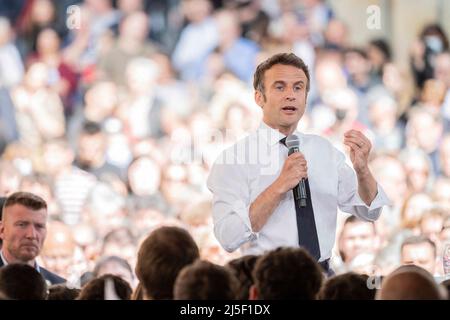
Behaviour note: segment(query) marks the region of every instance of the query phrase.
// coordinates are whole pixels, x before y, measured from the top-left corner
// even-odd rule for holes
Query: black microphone
[[[293,189],[294,200],[295,199],[300,207],[306,207],[307,201],[307,196],[305,184],[305,180],[306,179],[302,178],[297,186],[296,185]],[[297,136],[295,135],[289,135],[286,139],[286,146],[287,146],[289,150],[288,154],[290,155],[295,152],[299,152],[299,140]]]

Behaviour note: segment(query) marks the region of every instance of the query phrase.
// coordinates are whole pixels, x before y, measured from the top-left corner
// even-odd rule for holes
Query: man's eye
[[[282,90],[283,88],[283,86],[276,86],[277,91],[278,90]]]

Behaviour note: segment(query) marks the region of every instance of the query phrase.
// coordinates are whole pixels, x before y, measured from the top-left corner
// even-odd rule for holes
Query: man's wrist
[[[358,179],[365,179],[371,176],[371,174],[370,170],[367,165],[366,167],[355,170],[355,171],[357,175]]]
[[[285,193],[283,190],[284,189],[280,186],[279,185],[277,181],[275,181],[275,182],[271,184],[269,188],[270,190],[270,194],[271,194],[277,197],[281,197],[281,195]]]

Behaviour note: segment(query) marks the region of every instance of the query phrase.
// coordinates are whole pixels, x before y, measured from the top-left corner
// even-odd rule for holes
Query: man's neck
[[[19,259],[16,258],[7,251],[2,249],[1,252],[2,259],[5,264],[19,263],[26,264],[27,264],[33,267],[33,269],[36,265],[35,259],[27,261],[23,261]]]
[[[287,136],[291,135],[295,130],[296,126],[285,127],[279,126],[274,125],[267,122],[268,121],[263,120],[266,125],[275,130],[277,130],[284,135]]]

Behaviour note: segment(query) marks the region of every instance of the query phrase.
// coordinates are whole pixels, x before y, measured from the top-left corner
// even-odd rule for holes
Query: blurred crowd
[[[400,265],[414,263],[435,276],[444,276],[443,255],[445,244],[450,242],[450,58],[448,37],[438,24],[425,25],[412,44],[407,69],[397,64],[386,39],[370,39],[362,46],[353,46],[345,20],[338,19],[327,1],[317,0],[116,0],[5,0],[0,2],[0,197],[20,190],[35,193],[47,201],[50,220],[46,242],[39,258],[41,265],[67,279],[76,286],[107,273],[119,274],[134,288],[138,284],[134,273],[139,246],[151,231],[163,226],[175,226],[187,230],[198,246],[201,259],[222,265],[241,256],[239,251],[228,253],[222,249],[213,234],[210,193],[205,186],[209,168],[221,150],[258,127],[262,113],[253,100],[252,78],[256,65],[276,52],[295,52],[310,68],[312,81],[307,111],[299,126],[300,131],[325,136],[344,153],[343,133],[351,128],[363,131],[373,142],[371,167],[376,179],[383,187],[392,202],[375,223],[359,221],[340,212],[332,267],[339,274],[351,271],[371,275],[388,275]]]

